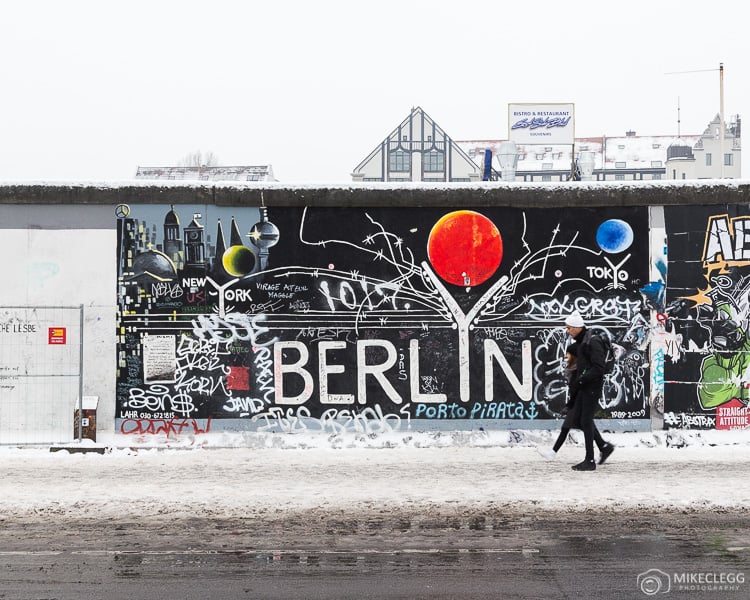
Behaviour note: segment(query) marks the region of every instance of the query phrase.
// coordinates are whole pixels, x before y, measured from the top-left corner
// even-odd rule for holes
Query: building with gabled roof
[[[593,153],[594,165],[592,181],[633,181],[675,179],[735,178],[741,177],[741,156],[740,117],[735,115],[725,127],[723,169],[719,157],[722,151],[719,135],[720,118],[717,114],[701,135],[661,135],[639,136],[632,130],[622,136],[576,137],[574,146],[563,144],[519,144],[517,165],[514,181],[535,182],[567,181],[574,176],[575,162],[581,152]],[[500,178],[497,156],[504,139],[452,140],[420,107],[416,107],[351,173],[354,182],[380,181],[393,182],[468,182]],[[493,169],[487,169],[487,155],[493,157]]]
[[[352,180],[356,182],[380,181],[385,182],[462,182],[479,181],[481,177],[481,169],[456,142],[451,139],[420,107],[413,107],[409,114],[351,173]]]
[[[721,126],[721,117],[718,113],[692,146],[684,145],[676,145],[669,147],[666,165],[667,179],[741,178],[741,120],[739,116],[735,116],[725,129],[724,144],[722,149],[719,134]],[[719,159],[723,151],[724,157],[723,166]]]

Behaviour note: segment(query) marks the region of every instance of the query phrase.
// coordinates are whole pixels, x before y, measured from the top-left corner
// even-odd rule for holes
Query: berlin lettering
[[[319,403],[325,405],[336,405],[367,404],[367,384],[368,378],[376,381],[387,398],[395,404],[402,404],[404,400],[385,374],[393,369],[394,377],[398,378],[399,354],[396,348],[390,341],[378,339],[356,341],[356,390],[351,390],[347,393],[331,393],[329,383],[331,377],[342,376],[347,369],[335,355],[352,347],[344,341],[320,341],[317,345],[318,368],[317,373]],[[312,346],[298,341],[278,341],[273,344],[274,362],[275,405],[302,405],[310,399],[315,391],[314,377],[308,366]],[[497,363],[521,401],[527,402],[531,400],[530,392],[532,388],[531,345],[527,339],[522,345],[522,373],[520,381],[511,369],[507,360],[493,340],[484,340],[484,400],[491,403],[494,398],[494,368]],[[419,350],[418,340],[411,340],[409,351],[409,402],[416,403],[445,405],[448,401],[447,395],[442,393],[428,393],[420,389]],[[423,409],[424,416],[431,418],[446,418],[450,416],[465,416],[466,410],[454,403],[448,408],[437,410]],[[370,364],[366,361],[367,349],[378,347],[385,351],[386,359],[379,364]],[[301,391],[295,395],[287,395],[285,384],[295,379]],[[463,378],[469,380],[469,361],[459,363]],[[470,398],[461,396],[461,402],[467,402]],[[472,415],[483,419],[489,415]]]

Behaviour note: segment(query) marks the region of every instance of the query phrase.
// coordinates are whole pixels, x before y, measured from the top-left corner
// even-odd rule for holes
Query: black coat
[[[577,358],[577,381],[579,388],[584,389],[601,388],[604,378],[606,359],[606,348],[598,335],[593,335],[592,331],[584,327],[575,339],[578,347]]]

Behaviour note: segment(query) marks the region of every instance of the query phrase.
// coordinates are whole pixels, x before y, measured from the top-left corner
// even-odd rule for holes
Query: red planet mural
[[[503,245],[501,235],[494,223],[485,216],[471,210],[459,210],[447,214],[437,221],[430,232],[427,247],[429,260],[440,277],[448,283],[466,287],[479,285],[487,280],[495,273],[501,262],[503,254]]]

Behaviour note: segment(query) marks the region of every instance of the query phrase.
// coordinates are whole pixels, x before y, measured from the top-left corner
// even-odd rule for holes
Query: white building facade
[[[691,147],[676,146],[669,149],[666,164],[666,179],[692,179],[725,178],[736,179],[741,177],[741,122],[739,117],[734,118],[725,129],[723,144],[719,133],[721,129],[721,120],[718,114],[708,125],[703,133]]]
[[[722,141],[719,135],[720,119],[717,114],[701,135],[663,135],[641,136],[630,130],[623,136],[608,136],[576,138],[574,144],[517,144],[518,158],[514,181],[525,182],[554,182],[567,181],[574,177],[575,163],[582,153],[593,155],[594,167],[591,179],[595,181],[646,181],[650,180],[739,178],[741,174],[741,122],[738,114],[725,126],[722,158]],[[473,182],[485,179],[497,180],[501,178],[498,157],[500,146],[506,140],[494,139],[470,140],[453,140],[418,106],[352,171],[351,176],[354,182],[380,181],[401,182]],[[492,158],[491,168],[486,164],[488,152]]]
[[[137,179],[161,180],[210,181],[251,181],[276,182],[271,165],[257,165],[255,166],[202,166],[160,167],[138,167],[135,177]]]

